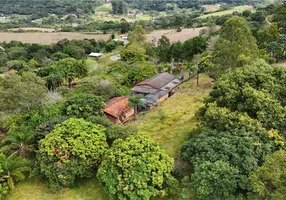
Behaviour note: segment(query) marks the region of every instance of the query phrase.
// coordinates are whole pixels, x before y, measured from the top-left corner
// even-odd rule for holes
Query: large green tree
[[[245,195],[249,192],[251,192],[251,186],[249,176],[250,173],[255,170],[264,162],[266,156],[272,153],[277,147],[276,142],[269,138],[263,131],[255,132],[248,132],[244,130],[235,130],[224,132],[208,129],[204,129],[197,135],[192,137],[188,142],[184,143],[181,149],[181,158],[191,164],[193,168],[191,178],[190,189],[194,191],[195,197],[199,199],[231,199],[235,196],[240,195]]]
[[[284,200],[286,197],[286,151],[282,150],[276,152],[271,156],[267,158],[265,163],[255,171],[251,173],[250,180],[251,178],[251,183],[255,196],[259,199],[280,200]]]
[[[27,110],[33,105],[42,102],[46,96],[46,92],[45,83],[40,77],[38,77],[33,73],[25,73],[21,76],[15,73],[10,73],[5,75],[3,79],[0,79],[0,111],[9,113]]]
[[[150,199],[151,197],[164,196],[168,194],[168,186],[172,185],[175,187],[176,180],[172,177],[171,173],[173,170],[173,159],[168,156],[164,150],[160,148],[158,144],[145,136],[131,136],[125,140],[119,139],[114,142],[111,148],[106,153],[98,171],[97,176],[107,193],[112,196],[121,200],[126,199]]]
[[[84,94],[80,94],[74,95],[68,98],[64,103],[63,108],[64,114],[68,115],[69,116],[73,116],[79,118],[87,118],[91,116],[102,116],[103,114],[103,109],[105,105],[100,96],[97,96],[92,94],[88,94],[82,93]]]
[[[262,62],[252,63],[252,66],[242,68],[235,71],[233,73],[222,76],[216,83],[215,87],[210,93],[209,97],[205,98],[206,106],[200,112],[202,122],[211,122],[209,123],[212,127],[216,127],[215,123],[219,123],[217,127],[226,127],[227,125],[231,128],[236,128],[238,124],[242,125],[243,124],[248,126],[248,128],[258,123],[268,130],[272,129],[276,129],[280,131],[280,133],[285,134],[285,129],[286,125],[285,121],[286,117],[285,112],[285,107],[286,103],[285,98],[285,94],[286,82],[284,77],[286,76],[286,70],[278,67],[274,68]],[[235,114],[237,116],[230,116]],[[227,120],[225,117],[228,115]]]
[[[71,88],[72,85],[71,84],[74,79],[83,77],[87,75],[87,67],[85,61],[81,60],[77,60],[73,58],[66,58],[59,61],[55,64],[57,69],[58,73],[62,74],[65,79],[68,83],[69,87]]]
[[[214,61],[217,67],[217,71],[218,75],[222,73],[229,72],[233,71],[235,68],[243,66],[244,62],[250,59],[254,59],[258,57],[258,49],[255,38],[253,37],[250,29],[245,19],[237,16],[235,16],[226,21],[221,31],[220,37],[215,44],[215,48],[214,53],[215,57]]]
[[[106,141],[105,130],[102,126],[93,124],[82,119],[71,118],[56,126],[52,132],[39,142],[39,149],[37,155],[37,162],[41,172],[49,181],[50,186],[54,189],[59,189],[62,187],[72,186],[77,178],[84,177],[90,177],[101,162],[102,157],[108,146]]]

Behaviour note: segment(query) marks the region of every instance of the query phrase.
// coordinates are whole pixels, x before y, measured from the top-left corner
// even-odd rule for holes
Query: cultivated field
[[[233,7],[232,9],[231,9],[219,12],[216,12],[200,16],[199,18],[206,18],[212,16],[220,16],[224,15],[231,14],[236,11],[238,12],[242,12],[246,10],[251,10],[253,12],[256,10],[252,7],[254,6],[244,5],[242,6]]]
[[[107,40],[112,36],[109,34],[97,34],[69,32],[65,32],[45,33],[39,33],[37,32],[33,33],[29,32],[19,33],[4,32],[0,32],[0,42],[9,42],[13,40],[18,41],[20,41],[24,43],[30,43],[49,44],[56,43],[61,40],[66,39],[72,40],[73,39],[86,39],[84,38],[90,39],[103,40]]]
[[[200,28],[194,28],[184,29],[180,32],[178,32],[174,29],[162,30],[157,30],[147,34],[147,41],[150,42],[155,41],[155,44],[157,44],[158,40],[164,35],[169,39],[171,43],[179,41],[183,42],[189,39],[194,37],[199,36],[200,31],[204,29],[210,29],[207,27],[202,27]],[[215,27],[215,29],[219,29],[219,27]]]
[[[25,28],[16,28],[8,29],[8,31],[31,31],[46,32],[56,32],[56,30],[52,28],[42,28],[30,27],[32,28],[27,27]]]

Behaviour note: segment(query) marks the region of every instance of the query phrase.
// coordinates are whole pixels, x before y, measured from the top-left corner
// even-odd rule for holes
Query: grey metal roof
[[[164,73],[160,73],[149,79],[147,79],[137,84],[137,86],[149,86],[159,90],[161,88],[172,81],[172,80],[176,79],[176,77],[169,73],[165,72]]]
[[[148,94],[150,94],[158,92],[159,90],[151,88],[144,87],[140,86],[136,86],[132,88],[131,91],[139,93]]]

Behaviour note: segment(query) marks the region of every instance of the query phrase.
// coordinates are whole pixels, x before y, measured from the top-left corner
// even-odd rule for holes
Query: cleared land
[[[200,16],[199,18],[205,18],[213,16],[220,16],[224,15],[231,14],[236,11],[238,12],[242,12],[246,10],[251,10],[253,12],[256,10],[252,7],[254,6],[244,5],[242,6],[233,7],[232,9],[231,9],[219,12],[216,12]]]
[[[273,65],[274,66],[280,66],[286,68],[286,60],[285,62],[281,62]]]
[[[182,31],[181,32],[177,32],[176,29],[161,30],[157,30],[147,34],[147,41],[150,42],[155,41],[155,44],[157,44],[158,40],[164,35],[169,38],[169,39],[171,43],[179,41],[183,42],[189,39],[194,37],[199,36],[200,31],[204,29],[210,29],[207,27],[199,27],[201,28],[196,28],[182,29]],[[215,29],[219,29],[220,27],[216,26]]]
[[[86,39],[84,38],[90,39],[103,40],[107,40],[112,36],[109,34],[96,34],[86,33],[66,32],[46,33],[37,33],[39,32],[33,33],[30,32],[26,33],[27,32],[21,33],[14,33],[0,32],[0,42],[9,42],[13,40],[18,41],[20,41],[24,43],[30,43],[49,44],[56,43],[61,40],[66,39],[72,40],[73,39]]]
[[[32,31],[47,32],[56,32],[56,30],[52,28],[42,28],[30,27],[32,28],[27,27],[25,28],[18,28],[8,29],[8,31],[22,31],[20,30],[25,31]]]
[[[213,4],[209,4],[207,5],[201,6],[205,8],[205,12],[209,12],[208,13],[217,11],[218,9],[219,11],[220,5],[221,4],[217,4],[211,5]]]
[[[141,114],[132,124],[137,126],[142,133],[149,136],[159,143],[166,150],[169,155],[176,158],[179,154],[181,146],[184,142],[188,140],[191,131],[196,128],[197,122],[195,116],[196,111],[203,105],[203,101],[204,97],[208,94],[211,89],[211,79],[205,75],[201,75],[200,80],[200,85],[196,87],[196,80],[194,79],[180,85],[176,92],[173,96],[163,103],[158,107],[145,114]]]

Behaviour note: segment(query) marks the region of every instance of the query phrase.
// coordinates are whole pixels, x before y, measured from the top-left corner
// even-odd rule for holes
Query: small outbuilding
[[[106,105],[104,109],[104,113],[108,119],[112,122],[116,124],[122,124],[134,118],[135,112],[134,113],[134,108],[129,106],[129,101],[128,97],[122,96],[120,97],[116,97],[111,99],[106,102]]]
[[[103,56],[103,54],[101,53],[97,53],[93,52],[89,54],[90,57],[94,57],[98,58]]]

